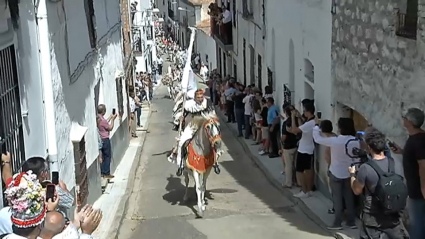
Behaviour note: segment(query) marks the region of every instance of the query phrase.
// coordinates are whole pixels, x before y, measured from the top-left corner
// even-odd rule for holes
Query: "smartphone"
[[[322,112],[318,111],[317,114],[318,119],[321,119],[322,115]]]
[[[53,202],[54,201],[55,191],[55,187],[57,187],[53,184],[48,184],[46,190],[46,201],[49,201],[50,198]]]
[[[114,107],[112,110],[112,115],[115,115],[116,113],[116,109]]]
[[[53,172],[52,173],[52,184],[57,185],[59,184],[59,172],[55,171]]]
[[[389,147],[393,150],[397,150],[397,146],[396,148],[395,143],[389,140],[387,140],[387,143]]]

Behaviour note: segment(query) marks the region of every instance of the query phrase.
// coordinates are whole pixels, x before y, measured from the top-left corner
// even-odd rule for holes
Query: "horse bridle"
[[[203,126],[210,141],[210,143],[214,151],[215,151],[214,145],[221,137],[220,130],[218,126],[218,119],[214,118],[206,121]],[[206,130],[206,128],[210,127],[210,129],[212,125],[216,125],[216,127],[219,133],[216,135],[211,137],[210,130]],[[213,166],[215,174],[220,174],[221,171],[216,158]],[[215,153],[217,153],[216,151]]]
[[[206,133],[211,144],[213,146],[221,137],[220,133],[214,136],[211,136],[210,131],[211,130],[206,130]],[[212,126],[213,125],[217,125],[218,121],[218,119],[208,119],[204,124],[204,129]],[[220,130],[218,126],[217,129],[218,130]]]

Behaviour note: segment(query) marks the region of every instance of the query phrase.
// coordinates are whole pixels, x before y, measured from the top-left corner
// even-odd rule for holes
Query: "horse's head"
[[[203,124],[203,127],[209,140],[211,145],[214,149],[218,157],[220,157],[221,156],[223,152],[222,147],[222,141],[220,127],[219,119],[218,118],[215,114],[215,112],[212,112],[207,115],[207,118]]]

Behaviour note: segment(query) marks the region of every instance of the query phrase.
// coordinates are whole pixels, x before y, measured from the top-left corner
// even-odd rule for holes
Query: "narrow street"
[[[173,103],[170,99],[164,98],[167,92],[166,87],[162,86],[157,89],[153,102],[148,135],[142,150],[140,164],[137,169],[136,178],[125,214],[117,238],[123,239],[138,238],[161,239],[170,239],[207,238],[211,239],[256,238],[329,238],[327,234],[306,216],[267,181],[263,175],[253,164],[226,125],[221,126],[226,152],[221,159],[221,175],[210,174],[207,184],[208,206],[203,219],[196,219],[194,211],[196,207],[196,195],[193,188],[194,181],[191,179],[192,192],[190,201],[187,206],[182,200],[185,191],[183,179],[175,176],[176,166],[167,161],[166,154],[173,144],[177,133],[171,130],[171,115]]]

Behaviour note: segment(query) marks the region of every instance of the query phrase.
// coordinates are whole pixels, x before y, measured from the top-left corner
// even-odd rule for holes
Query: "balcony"
[[[398,11],[396,15],[396,27],[395,31],[396,35],[402,37],[410,39],[416,40],[417,34],[417,16],[412,16],[409,14],[405,14]]]
[[[227,51],[232,51],[233,49],[233,38],[232,34],[233,28],[231,27],[227,28],[223,25],[217,25],[217,23],[213,17],[210,18],[211,24],[211,32],[214,39],[220,46],[222,48]],[[232,23],[228,23],[231,25],[232,27]]]

